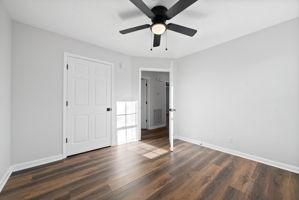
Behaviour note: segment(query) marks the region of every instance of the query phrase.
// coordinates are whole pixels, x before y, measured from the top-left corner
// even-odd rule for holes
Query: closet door
[[[66,151],[67,155],[71,155],[108,146],[111,145],[111,72],[112,65],[69,56],[68,58],[67,87],[67,100],[68,98],[67,107],[67,125],[66,129],[67,137]]]

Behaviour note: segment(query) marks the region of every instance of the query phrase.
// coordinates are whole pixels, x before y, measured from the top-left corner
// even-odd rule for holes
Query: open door
[[[169,132],[170,150],[172,151],[174,150],[174,146],[173,142],[174,138],[174,116],[175,112],[174,103],[173,98],[174,100],[174,94],[173,77],[173,73],[170,72],[169,77],[170,82],[169,83]]]

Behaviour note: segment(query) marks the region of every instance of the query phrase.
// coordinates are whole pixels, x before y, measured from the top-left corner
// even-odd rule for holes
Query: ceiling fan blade
[[[162,35],[156,35],[155,33],[154,38],[153,47],[156,47],[160,46],[161,36]]]
[[[186,35],[191,37],[195,35],[197,32],[197,30],[186,27],[179,25],[171,23],[167,25],[167,29],[173,31]]]
[[[198,0],[180,0],[170,8],[168,10],[166,13],[166,14],[168,18],[169,19],[173,18],[175,16],[197,1]]]
[[[142,25],[134,27],[119,31],[121,34],[125,34],[137,31],[148,28],[151,26],[148,24],[144,24],[146,25]]]
[[[152,19],[156,16],[155,15],[149,7],[141,0],[129,0],[137,7],[146,15],[151,19]]]

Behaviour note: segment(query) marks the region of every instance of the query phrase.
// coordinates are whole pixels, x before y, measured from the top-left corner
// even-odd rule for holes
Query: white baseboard
[[[251,160],[268,165],[282,169],[299,174],[299,167],[291,165],[284,163],[271,160],[257,156],[252,155],[235,150],[222,147],[214,145],[208,143],[193,139],[180,136],[177,136],[176,138],[187,142],[199,145],[212,149],[226,153],[236,156]]]
[[[166,127],[166,124],[161,124],[163,125],[152,126],[147,129],[151,130],[159,128]]]
[[[9,167],[6,172],[3,176],[2,178],[1,176],[0,183],[0,193],[4,187],[10,176],[13,171],[12,167]]]
[[[52,156],[45,158],[40,159],[26,162],[17,164],[14,165],[9,167],[9,168],[2,178],[1,177],[0,184],[0,192],[1,192],[5,185],[12,173],[13,172],[14,172],[30,168],[45,164],[46,164],[60,160],[64,159],[65,157],[62,155],[55,155],[57,156]]]
[[[57,156],[52,156],[36,160],[26,162],[13,165],[12,168],[14,172],[17,171],[18,171],[34,167],[41,165],[46,164],[60,160],[64,159],[65,157],[62,155],[55,155]]]
[[[176,139],[183,140],[184,141],[198,145],[202,145],[201,141],[189,138],[183,137],[178,135],[174,138]]]

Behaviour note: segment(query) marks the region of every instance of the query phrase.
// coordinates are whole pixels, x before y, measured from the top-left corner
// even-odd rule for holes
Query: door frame
[[[67,115],[67,109],[66,102],[68,99],[67,94],[68,86],[67,88],[68,78],[68,71],[67,67],[68,63],[68,57],[71,57],[90,61],[95,62],[106,64],[111,66],[111,98],[110,103],[112,110],[110,117],[111,118],[110,122],[110,128],[111,132],[110,135],[110,144],[113,145],[114,134],[115,130],[113,121],[116,120],[115,113],[115,108],[114,101],[115,103],[114,85],[114,81],[115,77],[114,72],[114,64],[110,62],[104,61],[97,59],[82,56],[66,52],[64,52],[63,73],[63,99],[62,103],[63,107],[63,122],[62,147],[62,153],[64,159],[68,156],[66,151],[67,125],[67,119],[66,121]]]
[[[148,77],[141,77],[141,79],[145,79],[147,84],[146,98],[147,102],[146,109],[146,115],[147,121],[146,126],[147,130],[150,126],[149,127],[150,121],[149,113],[150,107],[150,102],[148,98],[149,98],[150,94],[150,86],[149,88],[150,82],[150,78]],[[140,102],[141,104],[141,100],[140,98]],[[142,114],[141,111],[140,114]],[[141,93],[141,90],[140,91]]]
[[[143,71],[158,72],[168,72],[169,74],[169,86],[175,87],[174,86],[174,82],[173,63],[172,66],[169,68],[159,68],[141,67],[139,69],[139,77],[138,75],[139,81],[139,93],[138,100],[139,104],[138,108],[139,112],[138,117],[138,140],[141,140],[141,83],[142,73]],[[174,149],[173,141],[174,139],[174,128],[169,127],[169,135],[170,147],[170,151],[173,151]],[[172,95],[169,95],[169,106],[173,105],[174,100],[174,96],[173,94],[174,88],[172,91]],[[169,126],[171,122],[171,115],[169,115]],[[173,125],[174,127],[174,124]]]

